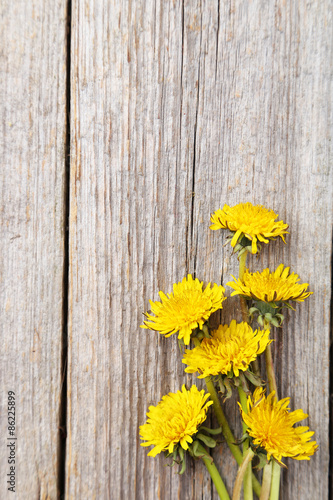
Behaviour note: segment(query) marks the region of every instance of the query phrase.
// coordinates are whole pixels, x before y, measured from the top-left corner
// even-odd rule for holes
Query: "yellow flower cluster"
[[[288,407],[291,398],[286,398],[279,401],[276,400],[274,392],[265,397],[263,388],[258,387],[254,392],[253,396],[249,396],[247,400],[247,407],[248,413],[246,414],[240,406],[242,417],[248,427],[247,432],[253,439],[253,445],[266,449],[268,461],[272,455],[279,462],[285,457],[290,457],[297,460],[309,460],[318,447],[315,441],[309,441],[314,433],[309,431],[308,427],[302,426],[294,427],[294,424],[308,417],[301,409],[291,412]]]
[[[270,240],[280,236],[285,243],[284,235],[288,233],[287,229],[289,226],[282,221],[276,221],[278,214],[260,205],[253,205],[250,203],[241,203],[233,207],[226,205],[222,209],[218,209],[215,213],[211,215],[211,220],[212,224],[209,228],[213,230],[224,229],[229,229],[233,234],[230,245],[234,248],[239,241],[241,241],[244,236],[252,242],[251,247],[251,253],[255,254],[258,250],[257,241],[268,244]]]
[[[183,385],[182,390],[164,396],[157,406],[150,406],[147,415],[148,419],[146,423],[140,427],[140,433],[141,439],[145,441],[141,446],[147,446],[154,445],[154,448],[147,454],[154,457],[158,454],[163,451],[173,452],[175,446],[180,445],[184,450],[188,450],[189,444],[193,442],[192,436],[196,433],[200,425],[205,421],[208,407],[214,403],[207,400],[210,394],[205,394],[203,390],[199,391],[194,384],[190,390],[186,390],[185,385]]]
[[[203,283],[189,274],[181,282],[173,284],[173,291],[168,294],[159,291],[160,301],[150,301],[151,311],[146,313],[143,328],[154,330],[167,337],[176,333],[186,346],[190,344],[191,336],[197,346],[185,350],[182,362],[186,365],[185,373],[198,373],[198,378],[206,378],[207,386],[214,397],[214,409],[218,399],[213,384],[209,377],[217,377],[222,393],[225,389],[231,394],[230,380],[239,388],[242,403],[241,414],[247,429],[246,433],[252,449],[269,461],[272,457],[282,465],[282,459],[287,456],[297,460],[309,460],[318,447],[316,442],[310,440],[314,433],[307,426],[294,426],[308,416],[301,410],[289,411],[290,397],[278,401],[274,391],[276,385],[271,358],[269,323],[278,326],[283,322],[282,306],[290,306],[288,301],[303,302],[310,294],[307,283],[300,284],[300,277],[282,264],[274,271],[267,269],[257,272],[244,271],[247,252],[257,253],[260,244],[279,237],[283,240],[289,226],[282,221],[277,221],[278,214],[260,205],[255,206],[250,203],[242,203],[232,207],[225,205],[211,216],[211,229],[228,229],[232,232],[231,245],[243,260],[239,279],[226,283],[233,289],[232,296],[238,295],[254,301],[255,306],[249,310],[250,319],[256,312],[258,322],[266,327],[262,330],[253,330],[248,323],[232,320],[230,324],[221,325],[213,331],[209,331],[208,321],[212,313],[222,308],[225,290],[223,286],[210,283],[203,289]],[[156,407],[150,405],[146,423],[140,427],[140,436],[143,441],[142,446],[154,446],[148,455],[153,457],[164,451],[170,454],[178,454],[183,462],[184,450],[188,450],[194,456],[199,447],[197,439],[203,439],[207,446],[213,446],[202,433],[201,424],[205,421],[208,409],[213,401],[208,401],[209,395],[193,386],[188,391],[183,384],[182,391],[165,395]],[[244,393],[248,388],[245,376],[255,386],[263,383],[251,364],[266,350],[267,373],[271,393],[266,398],[264,388],[258,387],[247,399]],[[233,434],[222,427],[226,425],[222,418],[220,424],[226,437]],[[234,438],[227,438],[228,445],[234,446]],[[221,415],[222,409],[218,408],[217,415]]]
[[[189,275],[179,283],[173,285],[173,292],[166,295],[162,292],[159,292],[161,302],[157,301],[156,302],[150,301],[151,310],[154,315],[146,313],[147,319],[141,327],[157,331],[167,337],[178,332],[178,338],[183,340],[185,345],[189,344],[192,331],[197,328],[201,329],[204,323],[210,316],[215,311],[222,308],[222,303],[225,299],[224,294],[225,290],[223,286],[215,284],[211,288],[210,282],[203,291],[203,283]]]
[[[188,365],[184,372],[191,373],[200,372],[199,378],[204,378],[208,376],[215,376],[221,374],[227,374],[232,371],[235,376],[239,377],[239,371],[246,371],[253,360],[265,350],[267,345],[272,341],[269,338],[270,330],[265,330],[261,331],[253,330],[246,322],[236,323],[236,320],[232,320],[230,325],[220,325],[217,330],[212,331],[211,338],[204,338],[199,346],[191,350],[185,350],[185,354],[182,362]]]
[[[242,279],[237,279],[234,277],[235,282],[229,282],[226,284],[235,290],[230,296],[241,295],[247,298],[267,302],[286,302],[290,300],[298,302],[303,302],[305,298],[309,297],[312,293],[306,291],[309,285],[307,283],[299,284],[299,279],[298,275],[294,273],[290,274],[290,268],[280,264],[276,270],[272,272],[267,268],[260,272],[252,273],[246,270]]]

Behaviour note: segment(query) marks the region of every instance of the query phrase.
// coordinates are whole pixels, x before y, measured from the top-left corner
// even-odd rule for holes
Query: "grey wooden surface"
[[[315,431],[320,450],[310,462],[289,462],[282,478],[282,499],[319,500],[328,498],[329,325],[332,193],[331,145],[332,121],[332,2],[200,1],[71,1],[70,126],[69,272],[68,277],[68,330],[67,427],[65,481],[67,499],[217,499],[208,476],[201,463],[190,464],[184,477],[165,466],[164,458],[147,458],[147,450],[139,445],[138,426],[144,423],[148,405],[157,403],[163,395],[195,380],[192,375],[185,375],[175,335],[169,339],[139,328],[149,299],[158,300],[158,290],[171,291],[172,284],[190,272],[206,282],[226,283],[237,270],[237,262],[224,242],[224,233],[209,231],[210,213],[223,205],[247,201],[262,203],[276,211],[291,227],[286,246],[278,240],[265,247],[260,258],[248,258],[252,271],[284,263],[309,283],[314,295],[287,315],[283,329],[275,332],[274,356],[281,396],[291,396],[291,406],[310,413],[309,426]],[[2,412],[5,408],[6,391],[18,387],[20,480],[21,498],[56,498],[59,403],[61,389],[62,285],[65,253],[65,151],[66,4],[35,1],[31,4],[5,2],[1,12],[5,66],[1,90],[4,113],[1,144],[4,161],[1,207],[2,235],[2,306],[4,310],[3,332],[5,349],[1,353]],[[237,470],[225,445],[213,455],[230,491]],[[215,323],[241,317],[237,298],[225,302],[223,312],[215,315]],[[241,436],[235,400],[225,404],[233,430]],[[1,449],[1,470],[6,467]],[[2,437],[6,426],[1,417]]]
[[[59,416],[61,385],[61,356],[63,321],[63,293],[65,173],[66,77],[66,36],[67,8],[65,0],[58,0],[47,4],[38,0],[18,1],[2,0],[0,7],[0,71],[1,131],[0,136],[1,176],[0,214],[1,222],[1,332],[0,371],[1,403],[0,416],[1,447],[0,454],[0,498],[34,499],[57,498],[59,437]],[[14,391],[16,398],[16,494],[7,491],[9,466],[8,462],[7,391]]]

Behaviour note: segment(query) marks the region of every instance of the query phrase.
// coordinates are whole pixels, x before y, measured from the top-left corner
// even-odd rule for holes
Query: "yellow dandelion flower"
[[[274,392],[265,397],[263,388],[258,387],[254,392],[253,396],[249,396],[247,400],[247,406],[248,414],[245,413],[240,406],[242,417],[245,423],[248,427],[247,432],[253,439],[253,445],[266,449],[268,461],[273,456],[280,464],[283,457],[290,457],[297,460],[309,460],[318,447],[315,441],[310,441],[311,436],[313,436],[314,432],[309,432],[309,427],[302,426],[294,427],[294,424],[308,417],[301,409],[291,412],[288,406],[290,402],[290,397],[277,401]]]
[[[210,316],[215,311],[222,308],[222,303],[225,299],[224,294],[225,290],[223,286],[215,284],[211,287],[210,282],[203,291],[203,283],[196,278],[194,280],[190,274],[180,282],[173,285],[173,292],[166,295],[162,292],[158,292],[162,302],[156,301],[157,302],[150,301],[151,310],[154,315],[147,313],[145,315],[147,319],[141,327],[157,331],[167,337],[179,331],[178,338],[183,340],[185,345],[189,344],[192,331],[198,327],[201,329],[204,323]]]
[[[200,372],[199,378],[203,378],[209,376],[216,376],[220,374],[227,375],[232,369],[234,376],[239,377],[239,371],[246,371],[252,361],[265,350],[266,346],[272,341],[269,338],[269,330],[254,330],[246,322],[236,323],[236,320],[232,320],[230,325],[220,325],[217,330],[212,331],[212,338],[204,338],[199,346],[191,350],[186,350],[182,363],[188,365],[184,372],[191,373]]]
[[[271,273],[267,267],[261,272],[250,273],[247,269],[245,272],[242,280],[234,278],[235,282],[229,282],[226,284],[235,290],[231,295],[240,295],[267,303],[286,302],[290,300],[298,302],[304,302],[302,301],[314,292],[306,292],[309,285],[307,283],[301,284],[298,283],[299,279],[298,275],[294,273],[290,274],[290,268],[280,264],[276,270]]]
[[[159,453],[163,451],[173,452],[175,447],[179,444],[186,451],[189,447],[189,443],[193,443],[193,437],[197,432],[200,425],[205,421],[208,408],[214,402],[210,401],[206,402],[210,394],[205,394],[203,389],[200,392],[194,384],[188,391],[183,384],[182,390],[164,396],[157,406],[150,406],[147,415],[148,419],[146,423],[140,427],[140,438],[145,441],[141,446],[147,446],[154,445],[154,448],[147,454],[154,457]]]
[[[289,226],[282,221],[276,221],[278,216],[275,212],[260,205],[252,205],[250,202],[238,204],[232,207],[224,205],[223,209],[219,209],[211,215],[211,220],[212,224],[209,228],[213,230],[224,229],[229,229],[233,234],[230,245],[234,248],[238,242],[247,248],[252,254],[256,254],[258,250],[257,241],[261,243],[269,243],[270,240],[280,236],[285,243],[284,235],[289,233],[287,230]],[[244,243],[243,238],[246,238]]]

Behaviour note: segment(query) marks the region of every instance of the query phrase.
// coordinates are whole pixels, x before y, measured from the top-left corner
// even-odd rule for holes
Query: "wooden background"
[[[288,461],[288,470],[283,473],[281,500],[327,500],[329,483],[329,343],[331,276],[332,153],[332,1],[200,0],[79,1],[3,0],[0,7],[1,185],[1,403],[0,498],[14,498],[7,490],[7,391],[15,391],[17,410],[17,499],[30,499],[217,499],[202,463],[191,463],[183,477],[165,465],[164,457],[150,458],[139,444],[138,426],[144,423],[148,405],[157,403],[163,395],[195,380],[184,372],[175,336],[168,339],[139,327],[149,299],[158,300],[158,290],[171,291],[172,284],[190,272],[206,282],[226,283],[237,270],[237,263],[224,243],[225,234],[209,230],[210,213],[223,205],[248,201],[267,205],[291,226],[286,245],[278,241],[265,247],[259,259],[249,258],[251,270],[286,263],[309,285],[314,294],[287,316],[283,329],[275,332],[274,356],[281,396],[290,396],[292,409],[301,408],[310,414],[309,425],[315,431],[320,450],[310,462]],[[231,492],[236,467],[225,445],[213,455]],[[227,321],[240,314],[237,300],[228,300],[214,321]],[[233,430],[240,436],[234,399],[225,404]]]

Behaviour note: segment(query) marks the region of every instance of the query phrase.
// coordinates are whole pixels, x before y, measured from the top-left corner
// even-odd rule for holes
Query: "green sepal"
[[[204,444],[210,448],[214,448],[216,445],[217,444],[215,440],[209,436],[207,436],[201,433],[199,433],[196,435],[196,439],[198,439],[204,443]]]
[[[239,238],[238,240],[240,245],[244,248],[248,248],[248,247],[252,248],[252,241],[247,236],[242,233]]]
[[[260,470],[264,468],[269,462],[267,459],[267,454],[261,453],[257,453],[256,456],[258,457],[259,461],[259,463],[254,467],[256,470]]]
[[[164,457],[168,458],[172,457],[172,461],[171,463],[167,463],[167,466],[172,467],[176,464],[182,466],[180,472],[176,473],[181,475],[185,473],[186,467],[186,454],[183,448],[179,445],[177,445],[174,449],[172,453],[170,453],[166,450],[164,453]]]
[[[209,456],[207,452],[202,448],[202,450],[198,450],[198,449],[200,445],[199,441],[197,441],[195,440],[189,448],[188,450],[192,457],[195,458],[201,458],[204,456]],[[202,451],[203,450],[205,451]]]
[[[199,441],[193,441],[192,445],[190,446],[188,450],[192,457],[195,458],[202,458],[204,457],[208,459],[213,463],[213,459],[205,449],[200,445]],[[199,450],[198,451],[199,445],[201,449]]]
[[[191,339],[196,338],[201,341],[203,339],[204,335],[202,329],[201,331],[198,327],[194,329],[191,334]],[[182,338],[181,340],[183,340]]]
[[[266,325],[270,323],[276,327],[281,327],[284,317],[280,312],[284,305],[289,308],[294,310],[294,308],[287,303],[281,302],[271,302],[267,303],[263,301],[258,301],[254,300],[254,306],[249,309],[249,315],[251,320],[255,314],[258,314],[257,320],[260,326],[264,327]]]
[[[273,318],[272,314],[270,313],[266,313],[264,316],[264,317],[267,323],[268,322],[272,322]]]
[[[178,460],[178,453],[180,456],[179,450],[180,446],[178,445],[176,445],[172,453],[169,453],[168,450],[164,451],[164,454],[166,458],[168,458],[172,457],[172,462],[171,466],[174,466],[175,463],[179,464],[180,462],[180,460]]]
[[[232,254],[232,255],[237,254],[238,254],[238,259],[240,258],[243,253],[247,252],[252,253],[252,240],[247,237],[248,236],[243,233],[242,232],[239,236],[237,241],[233,249]],[[227,242],[228,244],[232,240],[235,233],[233,231],[227,238],[226,244]],[[258,241],[257,246],[257,253],[259,253],[261,249],[261,245]]]
[[[272,325],[278,328],[281,326],[281,325],[278,319],[276,318],[274,316],[270,322]]]
[[[201,431],[201,430],[206,432],[212,435],[217,435],[222,433],[222,429],[221,427],[214,429],[209,428],[204,426],[200,426],[199,430]]]
[[[201,330],[203,334],[204,338],[211,338],[208,325],[205,323],[202,328]]]
[[[241,251],[243,247],[242,246],[240,243],[237,243],[234,248],[233,251],[234,255],[235,254],[240,251]]]
[[[186,454],[185,454],[183,449],[180,445],[179,450],[180,462],[182,465],[182,467],[179,473],[177,474],[182,475],[186,470]]]
[[[190,454],[194,457],[197,457],[197,450],[199,445],[198,441],[193,441],[192,445],[190,446],[189,446],[188,450]]]
[[[220,390],[221,393],[224,394],[226,390],[226,388],[223,382],[222,377],[219,377],[218,382]]]
[[[284,304],[287,308],[292,310],[295,311],[297,310],[287,302],[284,303]],[[277,462],[277,463],[281,464],[278,462]]]
[[[250,371],[248,370],[244,372],[244,374],[249,381],[255,386],[257,387],[265,385],[265,382],[258,376],[257,376]]]
[[[239,387],[240,383],[240,381],[238,377],[234,377],[233,380],[235,387]]]
[[[232,395],[232,390],[229,379],[227,378],[224,379],[224,384],[226,388],[227,392],[227,393],[224,399],[225,400],[229,399]]]
[[[249,434],[246,432],[244,432],[241,438],[235,441],[237,442],[233,443],[234,444],[236,445],[240,445],[250,438]]]
[[[247,395],[250,394],[250,391],[247,384],[246,379],[243,372],[240,372],[239,374],[239,378],[241,382],[241,385],[243,390]]]
[[[238,261],[242,255],[246,252],[250,251],[251,254],[251,248],[253,247],[241,247],[241,250],[238,251]],[[235,253],[237,252],[232,252]]]
[[[258,313],[259,315],[259,309],[255,307],[251,307],[248,312],[249,312],[249,316],[250,320],[252,320],[255,313],[256,314]]]
[[[269,312],[273,317],[276,313],[276,309],[278,309],[282,306],[280,304],[273,302],[267,302],[256,300],[254,302],[256,308],[259,310],[260,314],[265,315]]]

